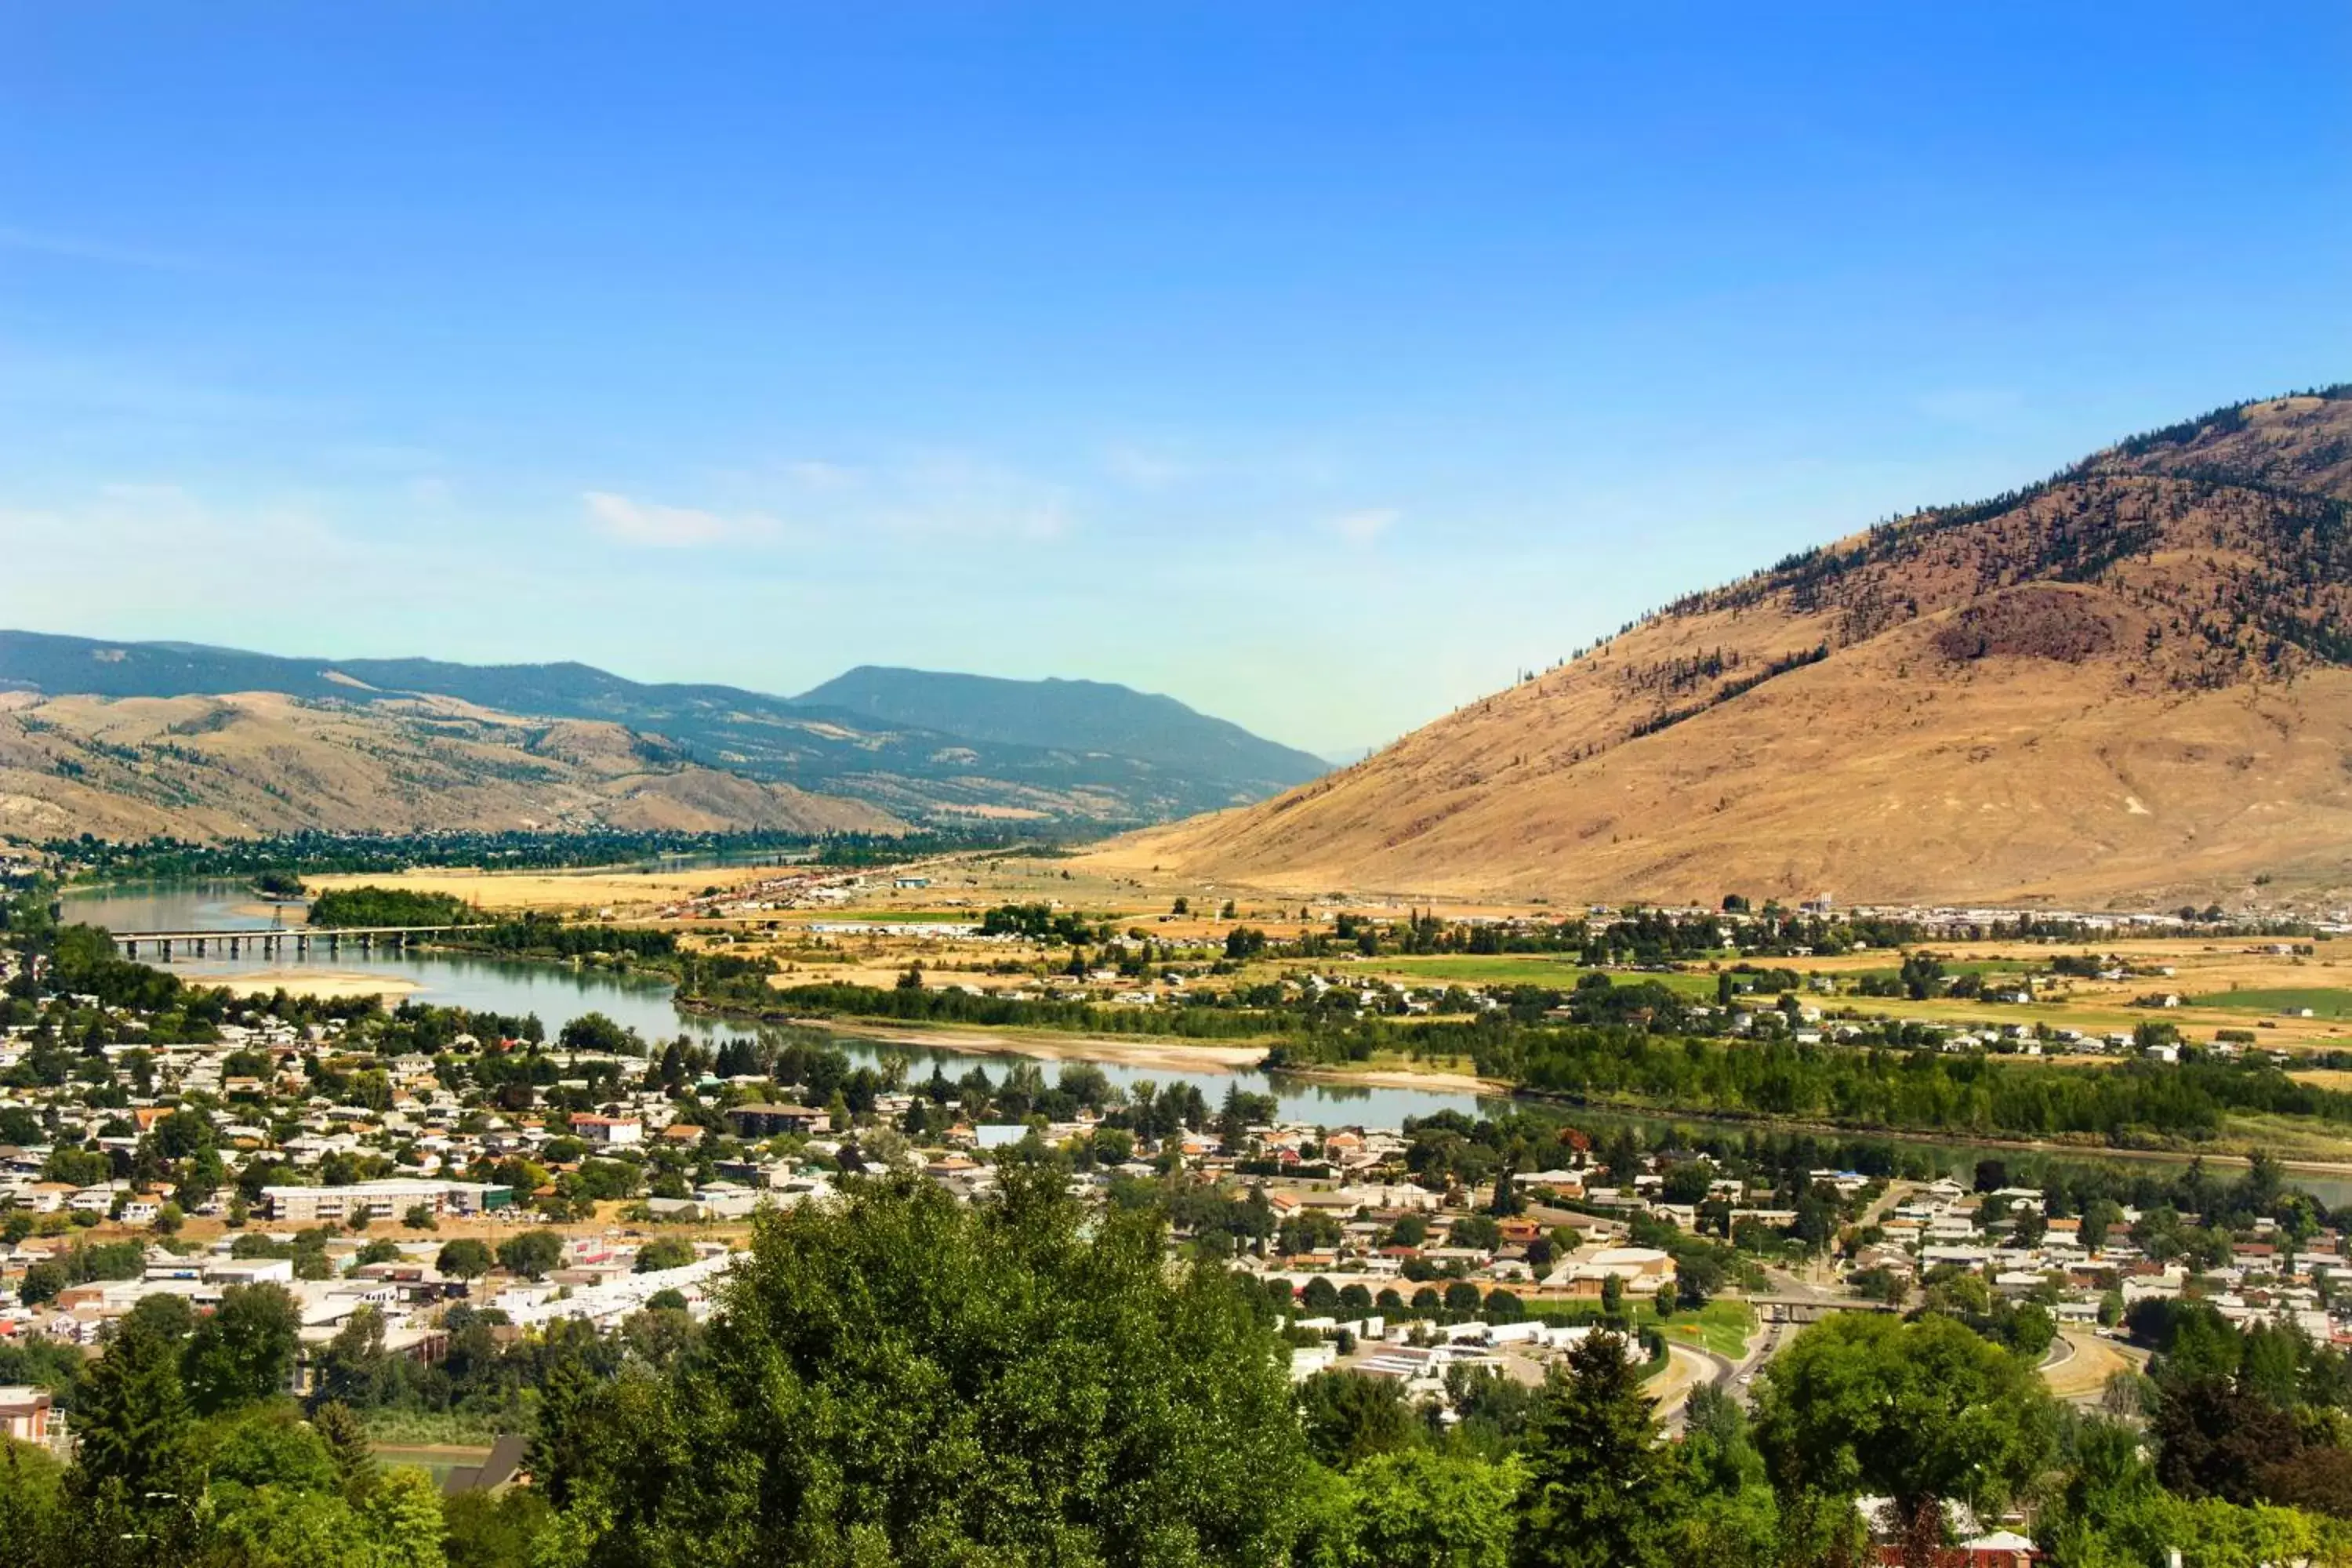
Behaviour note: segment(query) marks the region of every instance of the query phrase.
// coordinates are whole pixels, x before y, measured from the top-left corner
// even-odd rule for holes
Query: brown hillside
[[[361,708],[306,701],[273,692],[227,696],[116,700],[0,693],[0,833],[32,838],[87,831],[116,838],[166,834],[199,839],[310,828],[359,831],[559,828],[601,825],[640,829],[898,830],[898,821],[872,805],[686,764],[667,742],[607,723],[524,720],[442,698]]]
[[[1098,852],[1104,861],[1299,893],[1332,889],[1474,897],[1711,900],[1728,891],[1843,900],[2159,901],[2249,894],[2317,896],[2352,889],[2352,388],[2236,407],[2121,444],[2025,492],[1878,527],[1672,606],[1586,655],[1440,720],[1363,763],[1257,805],[1130,837]]]

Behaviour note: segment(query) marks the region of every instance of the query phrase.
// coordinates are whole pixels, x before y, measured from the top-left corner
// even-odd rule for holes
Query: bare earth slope
[[[0,694],[0,833],[32,838],[87,831],[109,837],[236,836],[305,828],[398,832],[440,828],[558,828],[599,825],[644,829],[898,830],[897,819],[872,805],[689,764],[661,741],[601,721],[523,720],[452,700],[430,699],[359,708],[268,693],[120,699]]]
[[[1099,851],[1103,861],[1298,893],[1333,889],[1473,897],[1711,900],[1727,892],[1846,900],[2166,902],[2247,893],[2259,876],[2271,894],[2352,891],[2352,394],[2339,390],[2240,406],[2120,445],[2033,489],[1979,506],[1919,514],[1682,602],[1570,663],[1451,714],[1360,763],[1257,805],[1131,836]]]

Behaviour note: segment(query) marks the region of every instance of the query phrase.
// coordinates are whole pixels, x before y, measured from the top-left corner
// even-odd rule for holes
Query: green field
[[[2187,998],[2190,1005],[2280,1016],[2291,1009],[2310,1008],[2319,1018],[2352,1018],[2352,990],[2321,987],[2246,988]]]
[[[1661,1326],[1671,1342],[1694,1346],[1736,1362],[1745,1354],[1748,1342],[1758,1327],[1752,1309],[1743,1300],[1717,1300],[1701,1308],[1695,1317],[1683,1315]]]
[[[1406,979],[1484,984],[1530,984],[1570,989],[1586,973],[1606,973],[1616,984],[1628,984],[1652,979],[1690,995],[1711,995],[1717,984],[1713,973],[1649,973],[1624,970],[1597,971],[1580,965],[1569,955],[1526,954],[1408,956],[1380,959],[1363,966],[1375,973]]]

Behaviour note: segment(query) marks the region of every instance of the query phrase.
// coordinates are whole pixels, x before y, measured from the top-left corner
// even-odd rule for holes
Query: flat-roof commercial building
[[[270,1220],[308,1223],[344,1223],[360,1215],[372,1219],[395,1218],[421,1205],[435,1215],[465,1215],[499,1210],[513,1205],[513,1191],[502,1185],[436,1180],[391,1178],[339,1186],[268,1186],[262,1192]]]

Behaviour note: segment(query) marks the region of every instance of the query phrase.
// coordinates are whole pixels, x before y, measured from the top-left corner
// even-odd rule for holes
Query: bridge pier
[[[309,929],[268,928],[248,930],[108,932],[114,952],[135,961],[143,948],[153,950],[163,962],[170,963],[180,950],[195,958],[211,957],[216,945],[226,957],[243,957],[249,943],[255,954],[280,955],[290,937],[294,954],[306,957],[312,952],[314,936],[325,952],[339,954],[346,939],[356,943],[361,952],[373,953],[380,944],[387,952],[404,952],[419,940],[442,932],[483,929],[478,924],[447,926],[322,929],[314,933]]]

